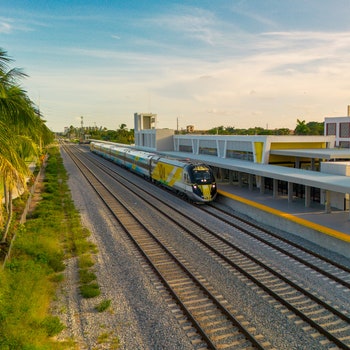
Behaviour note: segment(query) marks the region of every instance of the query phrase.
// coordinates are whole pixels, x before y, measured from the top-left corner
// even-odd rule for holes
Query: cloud
[[[318,112],[319,106],[346,98],[350,75],[350,61],[348,56],[337,55],[338,50],[344,50],[348,44],[346,32],[342,35],[322,33],[299,33],[292,35],[281,33],[265,33],[256,39],[261,43],[257,50],[248,50],[247,54],[238,59],[224,56],[216,62],[207,62],[206,57],[189,59],[182,57],[173,57],[169,55],[150,54],[120,51],[71,49],[70,53],[83,56],[112,59],[116,67],[121,60],[129,64],[112,68],[103,64],[87,77],[83,68],[76,70],[69,76],[76,76],[75,80],[80,81],[80,87],[87,98],[96,91],[101,91],[109,101],[120,101],[119,96],[132,96],[132,101],[128,100],[136,108],[138,101],[146,101],[149,93],[152,97],[152,104],[160,113],[174,114],[178,110],[186,111],[194,116],[199,114],[206,115],[212,114],[224,116],[240,116],[242,125],[252,122],[257,123],[265,118],[269,119],[281,110],[281,115],[317,115],[322,118]],[[269,43],[271,39],[278,41],[283,50],[271,49]],[[305,37],[318,43],[313,46],[304,45]],[[110,77],[104,77],[100,69],[111,70]],[[253,39],[247,46],[255,47]],[[287,40],[293,41],[294,45],[288,45]],[[128,67],[134,66],[135,70],[129,71]],[[284,124],[279,116],[278,123]],[[235,118],[237,124],[239,119]]]
[[[145,19],[142,24],[151,25],[155,27],[160,27],[164,30],[177,36],[176,42],[186,39],[193,39],[196,41],[202,42],[213,46],[219,33],[216,29],[218,25],[219,21],[212,12],[199,8],[187,6],[178,6],[176,13],[164,13],[160,15]]]
[[[185,115],[182,123],[193,124],[202,129],[220,125],[240,127],[258,126],[293,127],[296,118],[302,116],[306,119],[322,120],[323,113],[327,114],[327,106],[333,110],[347,100],[350,82],[350,32],[299,31],[289,32],[276,30],[276,24],[262,15],[236,10],[236,14],[248,18],[266,27],[260,32],[245,31],[235,23],[210,11],[192,7],[179,6],[169,10],[164,8],[161,14],[144,14],[124,28],[125,22],[116,26],[111,26],[96,34],[90,42],[72,34],[73,40],[67,42],[67,36],[60,40],[65,44],[54,47],[52,42],[47,39],[45,47],[21,47],[31,59],[40,54],[40,67],[36,61],[25,63],[33,66],[25,70],[30,74],[30,85],[35,94],[40,91],[42,106],[50,121],[58,116],[84,116],[88,126],[88,117],[103,115],[113,118],[124,118],[114,124],[132,120],[133,111],[152,111],[158,114],[161,127],[172,127],[166,124],[172,122],[180,115]],[[93,24],[100,23],[98,17],[52,16],[47,25],[54,27],[64,21],[64,29],[75,27],[75,20],[92,20],[89,30],[95,34]],[[0,33],[20,28],[17,23],[0,18]],[[38,29],[32,21],[24,27]],[[99,38],[108,36],[108,42],[99,42]],[[292,125],[285,125],[287,116],[292,121]]]
[[[244,17],[252,20],[257,23],[270,27],[276,27],[277,25],[276,23],[269,18],[260,14],[250,11],[246,11],[242,9],[239,8],[242,3],[237,3],[239,4],[232,7],[231,6],[231,11],[236,14],[242,17]]]
[[[41,27],[46,26],[44,22],[39,22],[33,19],[29,19],[11,18],[0,17],[0,34],[2,33],[7,34],[11,34],[15,32],[30,32],[35,30],[35,27],[39,26]]]
[[[8,22],[2,21],[0,18],[0,33],[4,33],[7,34],[11,32],[12,31],[12,27]]]

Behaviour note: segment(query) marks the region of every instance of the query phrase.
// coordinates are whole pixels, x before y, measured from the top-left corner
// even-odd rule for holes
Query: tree
[[[2,112],[0,116],[2,124],[2,134],[6,133],[9,137],[3,137],[5,140],[4,146],[8,149],[6,150],[2,149],[1,156],[1,174],[4,187],[5,205],[7,215],[7,219],[2,239],[2,242],[6,240],[7,235],[12,219],[12,195],[15,188],[21,189],[26,187],[26,178],[29,174],[29,169],[24,160],[29,156],[37,154],[37,147],[30,135],[34,135],[35,123],[35,116],[28,100],[23,91],[16,86],[7,87],[6,84],[1,87],[1,93],[0,104]]]
[[[295,135],[324,135],[324,123],[322,122],[310,122],[306,123],[305,120],[300,121],[302,120],[297,119],[297,125],[294,131]]]
[[[300,121],[302,120],[297,119],[297,125],[294,131],[295,135],[309,135],[310,131],[309,127],[306,124],[305,120]]]
[[[310,131],[310,135],[324,135],[324,122],[308,122],[307,125]]]
[[[20,69],[8,69],[8,64],[11,60],[5,51],[0,48],[0,175],[4,188],[4,192],[0,192],[0,201],[5,196],[5,206],[7,215],[7,219],[4,232],[2,236],[2,241],[6,240],[9,226],[12,219],[12,194],[15,187],[25,189],[26,185],[26,177],[30,174],[29,169],[25,161],[30,156],[38,155],[41,150],[42,146],[53,140],[53,134],[49,132],[33,103],[28,97],[26,93],[18,84],[17,80],[26,76]],[[4,221],[3,210],[0,210],[0,228],[3,227]]]

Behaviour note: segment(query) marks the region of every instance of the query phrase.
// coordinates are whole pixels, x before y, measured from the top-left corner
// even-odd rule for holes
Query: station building
[[[335,146],[341,148],[350,148],[350,117],[349,116],[345,117],[325,117],[325,135],[329,136],[331,135],[335,136]]]
[[[173,129],[156,129],[157,115],[150,113],[134,113],[135,148],[166,154],[171,156],[204,162],[213,168],[218,182],[224,182],[241,187],[245,187],[249,190],[258,189],[262,193],[271,192],[274,198],[281,196],[286,196],[289,202],[297,199],[303,199],[307,208],[314,202],[324,205],[325,212],[330,213],[333,208],[345,211],[349,210],[350,176],[350,148],[344,148],[344,143],[340,144],[336,134],[332,132],[323,136],[282,136],[260,135],[251,136],[219,135],[198,135],[190,133],[185,135],[177,135]],[[326,118],[325,130],[333,130],[334,126],[326,125],[338,122],[330,119]],[[348,123],[350,131],[350,116],[348,121],[338,121],[342,123]],[[337,130],[343,128],[334,127]]]

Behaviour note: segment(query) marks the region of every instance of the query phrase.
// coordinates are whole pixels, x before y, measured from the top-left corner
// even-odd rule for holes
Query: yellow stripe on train
[[[207,199],[211,199],[211,185],[207,185],[207,184],[205,185],[198,185],[198,186],[200,189],[203,195],[203,198],[209,200]]]
[[[152,173],[152,179],[156,180],[169,186],[172,186],[177,182],[182,180],[182,171],[183,169],[173,165],[161,162],[158,162]]]

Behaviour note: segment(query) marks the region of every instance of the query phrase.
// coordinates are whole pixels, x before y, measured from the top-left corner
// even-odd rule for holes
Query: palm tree
[[[33,126],[34,119],[27,99],[23,91],[16,86],[6,87],[5,83],[3,86],[0,86],[1,95],[0,100],[0,116],[3,128],[1,134],[4,141],[0,154],[1,174],[4,187],[5,205],[7,213],[7,219],[3,236],[2,241],[6,240],[9,227],[12,220],[12,193],[15,188],[26,188],[26,178],[29,174],[29,169],[25,162],[26,157],[36,152],[36,145],[29,136]]]
[[[306,120],[301,120],[297,119],[297,125],[294,131],[295,134],[298,135],[309,135],[310,131],[310,130],[305,121]]]
[[[20,69],[8,69],[8,64],[11,60],[7,55],[5,51],[0,49],[0,174],[4,187],[3,195],[0,191],[0,201],[5,197],[7,216],[4,232],[2,236],[2,241],[6,241],[9,226],[12,219],[12,194],[15,187],[25,188],[26,184],[26,178],[29,174],[29,169],[25,162],[26,158],[30,156],[37,155],[41,148],[43,143],[49,142],[53,137],[51,132],[51,139],[48,130],[44,125],[44,121],[40,118],[40,114],[36,109],[24,90],[19,87],[17,83],[18,79],[26,76]],[[0,209],[0,229],[4,224],[4,219],[2,211]]]

